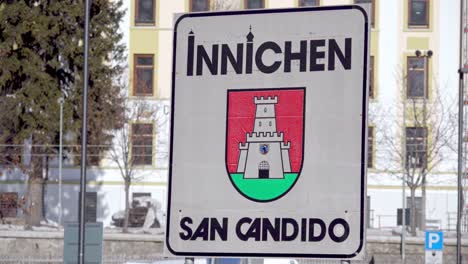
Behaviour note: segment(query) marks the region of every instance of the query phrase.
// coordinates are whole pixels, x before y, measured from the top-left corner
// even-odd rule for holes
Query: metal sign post
[[[463,203],[462,175],[464,171],[463,140],[464,136],[464,126],[463,122],[464,116],[464,75],[468,72],[468,68],[465,68],[464,57],[464,49],[463,45],[466,44],[463,38],[465,33],[467,29],[466,19],[464,17],[466,10],[465,0],[460,0],[460,38],[459,81],[459,98],[458,141],[458,157],[457,198],[457,224],[456,228],[457,234],[457,241],[456,254],[457,264],[462,264],[461,245],[461,226]]]
[[[78,264],[84,264],[85,254],[84,242],[85,240],[85,205],[86,183],[86,167],[87,137],[87,102],[88,84],[89,78],[88,74],[89,40],[89,24],[90,16],[89,12],[90,10],[91,0],[85,0],[85,6],[84,10],[85,14],[84,43],[84,47],[83,88],[83,98],[82,96],[83,104],[82,127],[82,132],[81,137],[82,141],[81,158],[80,176],[79,209],[79,228],[78,257]]]
[[[367,78],[369,25],[366,13],[362,7],[352,5],[311,8],[192,13],[179,16],[174,26],[172,92],[172,109],[168,212],[166,244],[170,253],[181,256],[286,257],[352,259],[361,258],[365,243],[364,215],[367,129]]]
[[[406,231],[407,227],[406,218],[406,174],[403,173],[402,180],[402,221],[402,228],[401,233],[402,231],[401,238],[401,260],[402,258],[403,263],[405,263],[406,241]]]
[[[59,202],[58,222],[59,226],[62,226],[62,170],[63,150],[63,110],[64,98],[60,96],[59,101],[60,108],[60,112],[59,137],[59,192],[58,197],[59,199],[58,204]]]

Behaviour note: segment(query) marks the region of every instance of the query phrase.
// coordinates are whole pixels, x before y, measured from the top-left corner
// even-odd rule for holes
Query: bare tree
[[[122,129],[115,132],[113,144],[109,151],[108,158],[118,166],[122,178],[125,186],[125,212],[124,217],[123,232],[128,232],[130,204],[130,187],[133,182],[140,180],[143,176],[136,173],[136,169],[147,159],[153,159],[154,155],[153,146],[146,145],[134,140],[132,133],[133,127],[143,123],[152,123],[156,129],[156,134],[158,134],[159,129],[164,123],[168,121],[161,112],[160,106],[155,103],[140,98],[130,99],[126,96],[124,99],[125,110],[122,119]]]
[[[124,113],[122,117],[123,127],[115,133],[114,143],[109,152],[109,156],[112,161],[116,163],[119,169],[121,176],[124,181],[125,191],[125,211],[123,232],[128,232],[129,209],[130,207],[129,192],[130,186],[133,181],[138,180],[138,178],[135,174],[135,161],[132,156],[131,149],[132,149],[131,130],[131,122],[139,122],[146,115],[152,115],[152,109],[148,109],[149,107],[145,101],[141,100],[132,103],[128,98],[124,98]]]
[[[405,72],[398,79],[399,88],[401,96],[395,108],[386,108],[394,113],[380,116],[382,124],[380,145],[384,151],[385,165],[385,170],[404,182],[410,191],[410,232],[416,236],[416,191],[421,188],[421,218],[422,228],[425,229],[426,215],[426,193],[427,177],[438,171],[438,166],[448,157],[453,149],[456,130],[453,125],[456,118],[455,113],[452,108],[454,104],[447,104],[447,100],[437,86],[429,90],[425,80],[423,83],[411,80]],[[408,81],[413,87],[421,96],[415,96],[408,88]],[[428,78],[425,73],[424,78]]]

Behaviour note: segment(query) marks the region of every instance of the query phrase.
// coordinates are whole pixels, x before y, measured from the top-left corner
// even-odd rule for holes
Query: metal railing
[[[447,230],[450,231],[456,231],[457,221],[457,213],[455,212],[448,212],[447,215]],[[461,232],[468,232],[468,216],[466,211],[464,212],[463,212],[461,220]]]
[[[377,215],[378,225],[377,223],[377,228],[380,229],[386,229],[396,227],[396,215]],[[394,222],[394,225],[383,225],[384,222],[388,222],[390,221],[386,219],[393,219],[392,222]]]

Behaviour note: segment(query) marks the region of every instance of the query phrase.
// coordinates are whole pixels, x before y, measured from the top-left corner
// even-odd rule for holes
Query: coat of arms
[[[285,195],[293,186],[299,177],[302,166],[303,155],[305,94],[303,88],[278,88],[280,89],[244,90],[228,90],[227,128],[226,143],[226,156],[227,168],[231,181],[235,187],[244,197],[257,202],[267,202],[275,200]]]

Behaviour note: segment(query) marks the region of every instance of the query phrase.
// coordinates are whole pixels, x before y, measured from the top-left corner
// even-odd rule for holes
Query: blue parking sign
[[[441,231],[426,231],[425,236],[425,250],[433,250],[431,251],[439,250],[443,250],[443,232]]]

